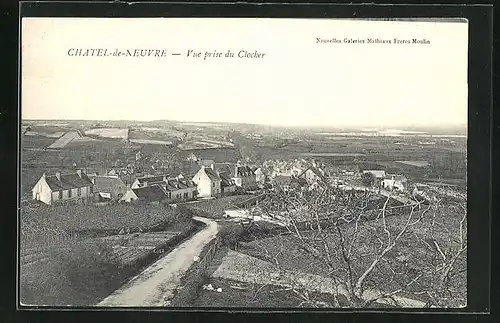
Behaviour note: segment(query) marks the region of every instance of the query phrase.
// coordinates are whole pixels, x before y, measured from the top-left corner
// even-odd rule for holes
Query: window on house
[[[58,198],[61,199],[63,198],[63,191],[59,191],[58,194]]]
[[[77,196],[79,196],[80,198],[81,194],[81,188],[78,188],[77,191]]]
[[[72,196],[72,191],[70,188],[68,191],[68,198],[71,198]]]

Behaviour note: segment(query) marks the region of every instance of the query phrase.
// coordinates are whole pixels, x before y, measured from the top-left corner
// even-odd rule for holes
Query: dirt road
[[[96,305],[98,306],[109,307],[143,307],[164,306],[164,299],[169,299],[173,296],[173,292],[180,286],[180,280],[193,263],[195,256],[199,256],[204,247],[216,236],[218,229],[217,223],[209,219],[198,217],[193,218],[199,221],[204,222],[207,226],[188,240],[179,245],[164,257],[160,259],[131,280],[121,288]]]

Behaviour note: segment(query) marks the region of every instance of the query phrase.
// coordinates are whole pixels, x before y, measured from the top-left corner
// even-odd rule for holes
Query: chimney
[[[82,178],[82,170],[80,169],[76,171],[78,172],[77,173],[80,178]]]
[[[60,172],[56,172],[55,177],[56,175],[56,177],[60,182],[61,178],[61,173]]]
[[[215,166],[213,162],[210,166],[211,169],[214,170],[215,170]]]
[[[167,182],[165,181],[167,181],[167,176],[165,175],[163,175],[163,181]]]
[[[238,170],[239,164],[238,162],[235,166],[234,175],[234,177],[237,177],[238,175]]]
[[[42,175],[42,178],[46,179],[44,178],[46,178],[46,174],[44,172]]]

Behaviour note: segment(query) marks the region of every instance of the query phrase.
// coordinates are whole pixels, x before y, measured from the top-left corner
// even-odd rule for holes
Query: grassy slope
[[[27,304],[68,305],[91,305],[108,295],[120,286],[144,264],[134,264],[124,267],[114,258],[110,245],[101,241],[84,239],[90,235],[115,234],[122,228],[129,228],[134,232],[140,227],[145,231],[166,230],[184,232],[191,232],[192,225],[189,214],[177,214],[171,208],[153,207],[130,207],[119,205],[103,207],[81,206],[76,205],[56,207],[39,207],[21,213],[21,254],[36,256],[40,250],[49,259],[28,266],[23,264],[21,271],[21,300]]]
[[[429,251],[427,246],[413,234],[417,234],[424,240],[429,239],[429,222],[427,222],[402,237],[400,243],[390,252],[386,256],[387,261],[381,262],[369,277],[365,286],[371,288],[382,287],[387,291],[397,290],[401,284],[405,284],[426,268],[435,268],[439,260],[435,251]],[[265,251],[272,255],[277,254],[280,250],[287,251],[281,253],[279,257],[280,264],[283,269],[299,271],[314,274],[328,276],[328,270],[325,264],[301,249],[299,241],[295,236],[288,235],[268,238],[247,243],[240,243],[240,251],[264,260],[270,260]],[[359,277],[375,258],[369,254],[376,250],[379,243],[373,234],[372,230],[366,226],[360,229],[360,234],[357,241],[354,245],[353,254],[359,256],[353,260],[353,269],[355,277]],[[423,277],[405,293],[400,295],[426,301],[428,298],[415,292],[431,288],[437,281],[438,275],[429,274]],[[453,292],[448,301],[451,305],[455,305],[458,300],[466,297],[466,273],[459,273],[451,281]],[[444,221],[444,225],[434,234],[441,239],[440,244],[444,245],[449,235],[448,230],[457,229],[457,222],[449,218]],[[330,233],[328,239],[331,250],[338,251],[338,235]],[[334,258],[334,268],[345,268],[345,264],[339,256]],[[457,262],[456,268],[466,268],[466,253]],[[401,225],[404,219],[395,217],[391,218],[393,225]],[[400,259],[401,255],[409,255],[406,265]],[[380,227],[380,222],[371,221],[371,226]],[[344,273],[340,271],[334,274],[343,277]],[[397,274],[391,274],[390,266]]]

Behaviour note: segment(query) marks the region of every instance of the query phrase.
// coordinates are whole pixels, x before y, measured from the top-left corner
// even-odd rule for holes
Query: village
[[[423,195],[422,188],[430,185],[414,183],[412,188],[404,174],[391,174],[381,170],[360,169],[353,170],[353,167],[337,168],[326,168],[324,163],[299,159],[290,161],[266,160],[260,165],[248,165],[239,161],[235,163],[218,163],[213,160],[199,160],[193,152],[186,160],[191,163],[191,169],[198,170],[190,174],[153,174],[137,177],[131,182],[127,168],[117,168],[101,172],[89,172],[84,169],[78,169],[73,173],[43,174],[32,190],[33,199],[48,205],[75,203],[87,204],[92,203],[156,203],[165,202],[170,204],[205,199],[212,199],[239,194],[256,193],[277,187],[284,189],[313,190],[326,185],[332,185],[344,189],[361,190],[369,188],[395,192],[394,196],[400,196],[416,194]],[[444,193],[446,185],[434,185],[435,189]],[[143,154],[139,151],[136,156],[137,163],[141,161]],[[452,191],[446,194],[460,194]]]
[[[416,279],[414,272],[420,272],[425,288],[434,285],[433,277],[422,278],[436,268],[433,258],[446,248],[458,258],[446,258],[439,270],[455,267],[458,260],[463,265],[466,244],[459,248],[443,239],[451,234],[462,234],[461,206],[466,200],[466,192],[452,181],[424,177],[442,164],[416,161],[370,162],[367,148],[363,153],[325,153],[294,155],[290,149],[299,149],[305,140],[254,133],[240,135],[223,129],[190,142],[188,131],[167,130],[180,138],[168,141],[160,137],[137,138],[137,130],[93,126],[88,130],[47,133],[24,130],[28,145],[24,149],[25,156],[36,156],[36,163],[29,157],[24,162],[27,175],[23,181],[32,185],[23,189],[21,219],[21,256],[26,302],[91,305],[96,306],[244,306],[307,306],[312,307],[341,306],[423,307],[441,302],[417,293],[400,292],[396,302],[385,297],[382,290],[362,281],[360,291],[350,290],[346,274],[350,266],[358,266],[358,278],[371,275],[380,286],[384,286],[383,272],[413,261],[391,279],[400,284]],[[369,249],[392,239],[392,235],[405,240],[391,246],[397,253],[381,256],[392,265],[369,266],[365,261],[381,255],[381,248]],[[443,217],[443,228],[427,228],[423,221],[430,211]],[[422,258],[411,256],[416,252],[421,253],[430,244],[438,243],[436,251]],[[353,254],[342,258],[337,250],[349,242]],[[285,155],[258,155],[257,149],[267,149],[265,145]],[[381,231],[379,225],[390,217],[392,229]],[[310,241],[311,229],[328,242]],[[55,285],[52,293],[40,293],[41,285]],[[56,284],[57,272],[62,273],[62,282],[72,282],[69,286]],[[383,271],[362,274],[361,268],[379,268]],[[144,133],[159,133],[159,128],[142,128]],[[440,240],[435,240],[434,230],[446,232]],[[332,305],[331,296],[338,297],[348,299]],[[327,270],[332,265],[342,271],[336,274]],[[421,236],[408,236],[412,230],[423,232]],[[356,254],[367,252],[368,258],[357,258]],[[343,142],[355,142],[366,139],[349,138]],[[266,296],[282,295],[270,302]],[[308,292],[317,296],[305,301]],[[300,300],[289,303],[292,295]],[[391,282],[387,288],[398,290]]]

